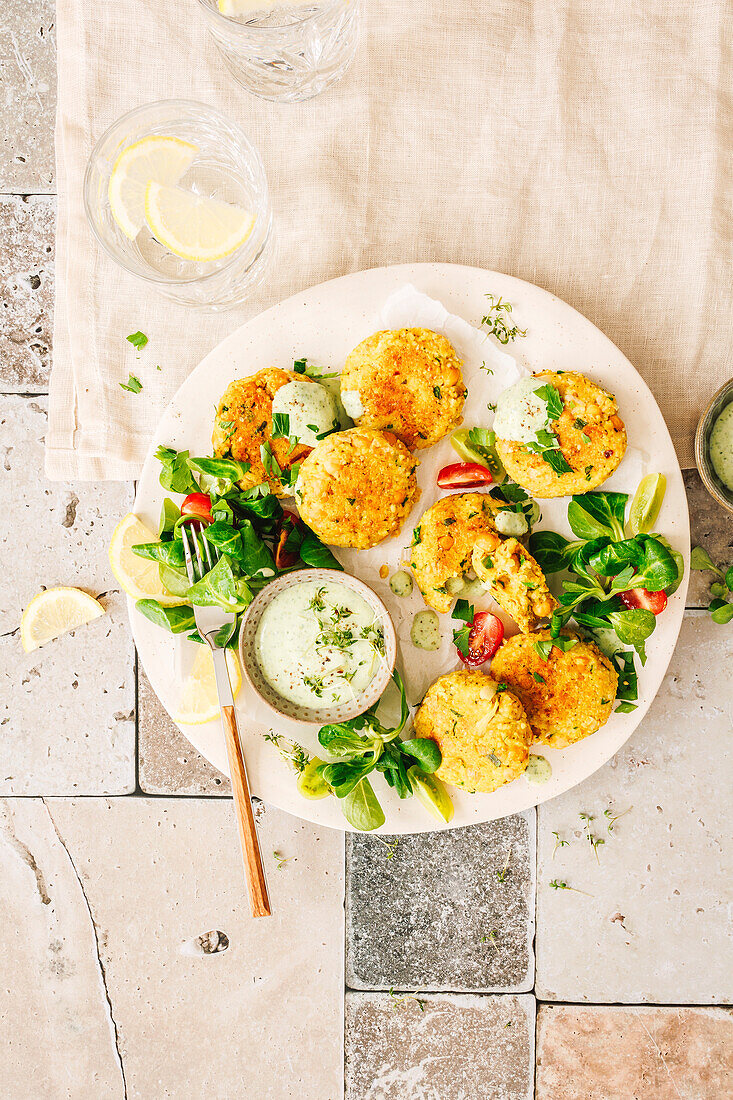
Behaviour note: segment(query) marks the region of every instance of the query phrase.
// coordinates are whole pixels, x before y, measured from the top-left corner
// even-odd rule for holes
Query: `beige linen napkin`
[[[51,478],[135,478],[158,417],[182,380],[217,341],[260,310],[313,283],[363,268],[405,261],[452,261],[505,271],[539,284],[573,304],[616,342],[644,376],[659,400],[684,465],[691,465],[694,423],[709,394],[733,372],[731,365],[731,66],[733,15],[727,0],[615,0],[499,0],[489,5],[466,0],[365,0],[363,34],[356,62],[342,83],[313,101],[293,106],[268,104],[247,94],[231,80],[207,37],[194,0],[116,0],[116,4],[58,0],[58,290],[46,470]],[[213,104],[241,123],[263,155],[273,195],[278,240],[268,279],[244,309],[213,317],[170,304],[116,268],[93,241],[82,211],[82,177],[94,141],[120,114],[146,101],[181,96]],[[124,337],[139,328],[151,338],[139,359]],[[135,396],[118,387],[131,370],[143,380],[144,392]]]

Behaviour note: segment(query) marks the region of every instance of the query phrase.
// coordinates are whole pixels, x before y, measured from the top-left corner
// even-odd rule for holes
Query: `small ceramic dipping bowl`
[[[285,574],[267,584],[248,607],[240,631],[239,647],[241,663],[250,684],[263,701],[280,716],[320,726],[344,721],[358,716],[378,701],[389,684],[395,663],[397,646],[395,628],[385,605],[368,585],[347,573],[332,569],[308,568]],[[364,600],[373,611],[384,632],[385,653],[373,678],[362,693],[353,699],[328,708],[312,708],[288,700],[276,692],[264,677],[258,662],[255,643],[258,627],[264,610],[275,597],[286,589],[305,581],[337,583],[352,590]]]
[[[733,514],[733,492],[722,483],[712,466],[709,450],[710,436],[714,424],[718,416],[729,403],[733,401],[733,379],[729,379],[715,394],[701,417],[697,427],[695,439],[695,454],[696,464],[702,480],[707,490],[715,500]]]

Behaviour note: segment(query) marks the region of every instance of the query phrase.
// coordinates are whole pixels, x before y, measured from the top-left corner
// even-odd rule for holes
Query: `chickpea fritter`
[[[250,464],[250,470],[238,484],[245,490],[266,481],[273,495],[281,497],[284,493],[280,480],[271,473],[266,472],[262,459],[261,446],[268,445],[279,467],[285,471],[305,458],[312,448],[298,444],[292,450],[287,438],[272,439],[272,405],[275,392],[291,381],[310,381],[303,376],[277,368],[267,368],[245,378],[232,381],[221,398],[217,411],[212,439],[215,457],[230,457]]]
[[[551,420],[549,427],[557,436],[562,456],[572,468],[571,472],[559,473],[539,454],[529,452],[525,443],[496,437],[496,449],[508,475],[536,498],[548,498],[582,493],[598,488],[620,464],[626,449],[627,438],[624,424],[619,416],[615,397],[579,373],[543,371],[533,377],[556,387],[563,402],[563,410],[557,420]]]
[[[320,442],[302,463],[295,490],[295,496],[302,519],[327,544],[365,550],[398,533],[419,493],[416,476],[417,460],[394,435],[367,428],[354,428],[328,436]]]
[[[536,643],[552,640],[548,629],[528,635],[517,635],[505,641],[494,658],[491,667],[492,676],[507,683],[522,702],[537,742],[556,748],[565,748],[594,733],[606,723],[611,715],[619,677],[610,661],[594,643],[582,640],[570,630],[562,630],[561,637],[577,640],[567,652],[553,646],[546,661],[536,650]]]
[[[442,781],[471,792],[491,792],[512,781],[524,772],[528,761],[528,748],[532,741],[532,732],[521,703],[516,696],[480,671],[461,670],[439,677],[428,690],[415,716],[414,727],[416,736],[430,738],[436,741],[442,752],[442,762],[436,774]]]
[[[341,377],[341,396],[345,408],[359,426],[391,431],[411,450],[427,448],[438,442],[460,423],[466,392],[462,379],[461,364],[452,345],[445,337],[428,329],[410,328],[380,331],[366,338],[348,355]]]
[[[513,537],[502,539],[497,533],[489,531],[477,536],[472,555],[472,564],[478,578],[487,585],[491,595],[502,608],[517,624],[525,634],[534,630],[542,619],[549,618],[558,604],[550,592],[543,572],[529,551]]]
[[[424,513],[414,531],[411,549],[411,564],[417,584],[427,605],[442,613],[449,611],[455,596],[446,589],[446,582],[452,578],[463,578],[472,567],[472,552],[476,538],[488,531],[495,531],[494,515],[506,505],[485,493],[469,492],[442,497]]]

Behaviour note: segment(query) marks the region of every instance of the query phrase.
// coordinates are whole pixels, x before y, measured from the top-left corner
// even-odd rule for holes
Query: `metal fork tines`
[[[263,916],[271,913],[263,862],[252,809],[250,789],[238,726],[225,649],[222,643],[222,628],[232,624],[234,616],[217,606],[200,606],[193,604],[193,613],[199,635],[211,647],[218,696],[227,749],[231,780],[253,916]],[[191,525],[182,524],[180,529],[188,578],[192,585],[203,579],[221,558],[217,549],[209,543],[202,531],[202,537]]]

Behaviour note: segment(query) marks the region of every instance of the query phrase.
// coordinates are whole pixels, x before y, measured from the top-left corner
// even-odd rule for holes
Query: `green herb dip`
[[[384,650],[383,629],[366,601],[351,589],[337,582],[302,581],[287,588],[272,599],[263,612],[256,633],[255,654],[264,678],[279,695],[297,704],[317,709],[326,709],[360,696],[376,674]]]
[[[733,491],[733,400],[718,415],[712,427],[709,444],[709,455],[714,470],[721,482],[729,489]]]

